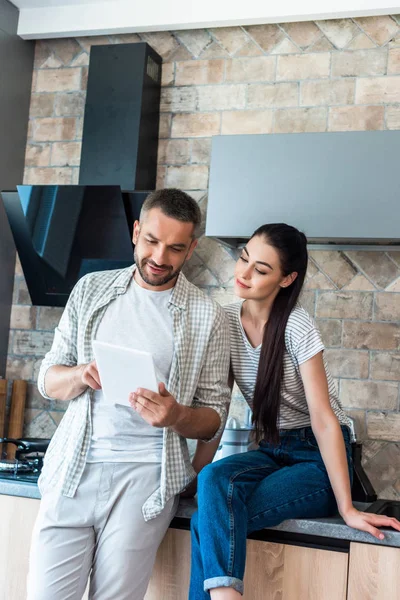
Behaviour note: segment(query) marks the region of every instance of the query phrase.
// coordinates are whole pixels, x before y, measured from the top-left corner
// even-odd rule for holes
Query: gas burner
[[[42,458],[34,458],[30,460],[5,459],[0,460],[0,473],[9,473],[13,474],[26,473],[36,473],[40,472],[42,465]]]

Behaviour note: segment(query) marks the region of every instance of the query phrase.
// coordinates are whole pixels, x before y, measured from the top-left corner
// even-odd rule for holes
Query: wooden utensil
[[[7,380],[0,379],[0,438],[4,437],[5,431],[5,422],[6,410],[7,388]],[[0,444],[0,459],[2,456],[3,444]]]
[[[27,382],[24,380],[13,380],[10,416],[7,437],[14,438],[21,438],[23,431],[24,415],[27,387]],[[17,448],[14,444],[7,444],[7,459],[14,459]]]

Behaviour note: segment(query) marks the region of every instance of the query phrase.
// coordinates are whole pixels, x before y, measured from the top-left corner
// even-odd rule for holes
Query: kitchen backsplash
[[[78,183],[82,127],[90,45],[147,41],[164,58],[159,150],[158,187],[179,187],[190,192],[206,212],[211,137],[218,134],[308,132],[400,129],[400,15],[368,18],[198,30],[37,41],[24,183]],[[331,370],[336,379],[341,400],[348,413],[354,418],[359,439],[364,440],[364,465],[381,497],[400,498],[400,252],[320,251],[310,252],[310,264],[303,299],[304,306],[316,319],[322,333]],[[51,436],[63,415],[65,404],[41,399],[35,384],[41,359],[50,346],[61,309],[31,306],[21,269],[17,263],[7,377],[30,380],[25,423],[25,435],[44,437]],[[235,254],[214,241],[203,237],[186,271],[191,281],[222,304],[233,301],[232,281]],[[244,411],[243,401],[236,392],[231,414],[241,418]]]

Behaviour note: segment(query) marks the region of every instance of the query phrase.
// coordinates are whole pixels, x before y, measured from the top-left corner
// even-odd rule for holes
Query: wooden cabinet
[[[28,570],[30,545],[33,527],[38,513],[40,500],[0,495],[0,600],[26,600],[26,582]],[[82,600],[87,600],[88,592],[86,591]]]
[[[247,564],[245,578],[245,589],[244,600],[307,600],[346,600],[348,564],[348,554],[338,552],[249,540],[247,548]],[[160,547],[152,577],[145,600],[186,600],[190,574],[190,535],[188,531],[170,529]]]
[[[350,561],[348,595],[348,600],[399,600],[400,596],[400,549],[380,546],[369,544],[352,543],[350,549]]]
[[[39,508],[39,500],[30,499],[0,495],[0,600],[26,600],[26,582],[31,536],[33,527]]]
[[[247,561],[244,600],[400,600],[400,549],[370,544],[352,543],[348,553],[260,541],[249,540],[247,547]],[[25,600],[29,553],[32,530],[39,508],[39,500],[0,495],[0,600]],[[159,549],[154,569],[145,600],[187,600],[190,575],[190,532],[170,528]],[[82,600],[88,600],[87,590]]]

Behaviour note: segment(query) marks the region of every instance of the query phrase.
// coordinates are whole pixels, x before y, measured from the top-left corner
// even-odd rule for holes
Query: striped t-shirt
[[[311,422],[304,387],[300,373],[299,366],[325,349],[319,332],[310,316],[299,304],[293,310],[288,320],[285,332],[284,372],[281,387],[281,402],[278,423],[278,429],[293,429],[310,426]],[[255,348],[250,343],[243,328],[241,321],[241,313],[242,301],[224,307],[229,318],[230,328],[231,356],[231,366],[234,378],[241,392],[251,408],[254,394],[261,349],[261,345]],[[346,425],[351,428],[351,421],[344,412],[336,393],[335,385],[323,356],[328,383],[330,402],[333,410],[341,425]]]

